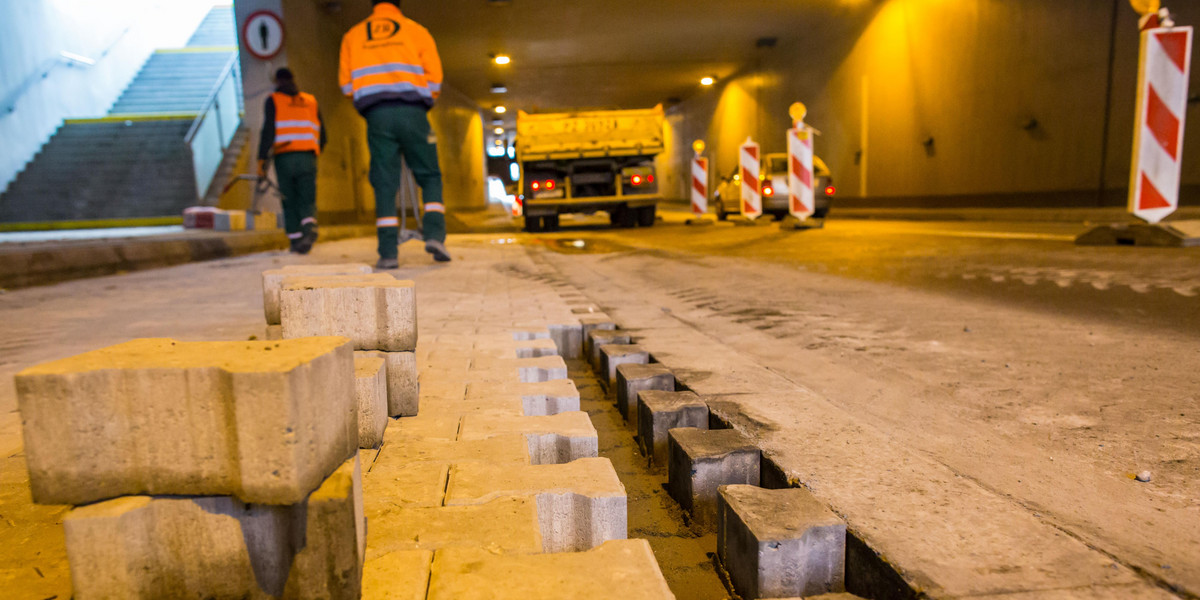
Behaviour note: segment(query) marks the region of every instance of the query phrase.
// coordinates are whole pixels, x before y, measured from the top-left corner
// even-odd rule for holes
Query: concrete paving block
[[[429,583],[433,552],[426,550],[392,552],[366,561],[364,565],[362,588],[362,600],[425,600]]]
[[[551,339],[550,330],[543,326],[518,326],[518,328],[512,331],[512,336],[514,340],[519,341],[542,339]]]
[[[267,341],[279,341],[283,339],[282,328],[280,325],[267,325],[264,339]]]
[[[354,360],[355,368],[356,397],[358,409],[358,431],[360,448],[376,448],[381,444],[389,421],[387,395],[386,367],[383,357],[367,355],[356,355]]]
[[[390,275],[380,274],[359,276],[289,277],[283,281],[280,294],[280,311],[284,337],[288,339],[322,335],[338,335],[348,337],[354,342],[356,350],[373,350],[393,352],[410,352],[415,350],[417,339],[417,313],[415,284],[409,280],[398,280]]]
[[[544,357],[521,359],[515,359],[512,363],[518,372],[519,381],[526,383],[533,383],[567,379],[568,375],[568,369],[562,356],[544,356]]]
[[[431,439],[407,439],[395,440],[389,436],[371,471],[371,475],[391,473],[396,469],[419,463],[457,464],[480,461],[511,467],[531,464],[528,448],[529,444],[524,435],[512,433],[483,439],[455,441]]]
[[[396,508],[377,515],[370,521],[368,559],[399,550],[435,550],[452,547],[488,548],[496,553],[541,553],[543,547],[536,500],[531,497],[507,497],[476,505]]]
[[[269,325],[277,325],[281,324],[280,315],[280,289],[284,278],[300,276],[353,275],[364,275],[374,272],[371,266],[356,264],[337,264],[333,265],[289,265],[279,269],[264,271],[262,275],[264,310],[266,321]]]
[[[25,369],[15,377],[33,498],[37,503],[78,505],[126,495],[231,495],[249,503],[294,504],[301,501],[358,449],[357,405],[355,401],[353,355],[349,340],[337,336],[275,342],[179,342],[168,339],[141,339]]]
[[[597,432],[586,412],[570,412],[549,416],[508,416],[496,414],[463,416],[459,440],[484,439],[500,435],[521,434],[527,438],[531,463],[536,465],[568,463],[579,458],[589,458],[598,456],[598,441]]]
[[[719,488],[717,541],[718,555],[738,593],[744,598],[774,598],[843,592],[846,548],[846,528],[841,519],[806,490],[797,488],[769,490],[753,485],[726,485]]]
[[[370,470],[363,476],[364,499],[364,510],[369,522],[378,515],[396,508],[442,506],[448,474],[449,464],[434,462],[423,462],[405,463],[397,461],[385,461],[382,465],[372,465]]]
[[[356,456],[337,469],[308,498],[293,506],[250,505],[230,496],[184,497],[127,496],[78,508],[68,514],[63,524],[75,598],[80,600],[118,598],[155,599],[166,598],[359,598],[365,541],[360,465]]]
[[[669,430],[677,428],[694,428],[702,430],[708,429],[709,411],[707,404],[693,392],[652,391],[643,391],[638,394],[638,415],[637,425],[639,446],[643,455],[647,456],[654,467],[663,468],[667,467],[669,450],[668,435]]]
[[[581,324],[563,323],[565,324],[552,324],[548,326],[551,338],[558,348],[558,354],[567,359],[577,359],[582,356],[583,328]]]
[[[376,355],[384,359],[386,367],[388,415],[392,417],[412,417],[418,415],[420,403],[420,387],[416,356],[413,352],[369,352],[356,352],[356,355]]]
[[[584,350],[584,356],[588,361],[593,370],[597,372],[602,371],[600,347],[611,344],[621,344],[628,345],[632,343],[630,333],[618,330],[596,330],[589,331],[585,339]]]
[[[627,514],[625,489],[607,458],[584,458],[565,464],[550,465],[504,466],[482,462],[460,463],[452,466],[446,492],[445,505],[450,506],[484,503],[501,496],[536,496],[545,552],[565,552],[585,550],[612,539],[624,539],[627,535]]]
[[[522,555],[496,554],[482,548],[451,548],[435,552],[428,596],[428,600],[556,600],[570,598],[605,600],[671,600],[675,598],[665,580],[648,541],[639,540],[612,540],[585,552]]]
[[[737,484],[759,485],[761,452],[743,435],[733,429],[709,430],[690,428],[669,429],[668,492],[692,518],[693,523],[703,530],[715,530],[717,523],[717,502],[719,486]]]
[[[406,417],[393,420],[385,434],[385,443],[391,442],[395,443],[405,440],[436,440],[453,441],[458,439],[458,434],[461,422],[461,415],[455,414],[440,414],[432,412],[428,416]]]
[[[534,358],[548,356],[560,355],[560,350],[553,340],[531,340],[514,344],[513,352],[516,358]]]
[[[468,401],[477,402],[484,399],[495,398],[518,397],[522,403],[524,416],[551,415],[580,410],[580,394],[572,379],[559,379],[544,382],[526,383],[470,383],[466,389],[466,397]]]
[[[670,391],[675,391],[675,379],[672,371],[663,365],[656,364],[622,364],[617,366],[616,389],[616,404],[618,411],[627,422],[636,430],[638,417],[637,406],[638,392],[653,390]]]
[[[601,360],[600,381],[610,390],[616,386],[616,368],[622,364],[649,364],[649,353],[639,346],[627,344],[610,344],[600,346]]]

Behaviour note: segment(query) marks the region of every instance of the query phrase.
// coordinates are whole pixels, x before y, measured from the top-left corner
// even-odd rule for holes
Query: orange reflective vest
[[[278,91],[271,95],[275,106],[275,138],[273,147],[275,155],[291,152],[313,152],[320,155],[320,138],[321,126],[317,100],[310,94],[301,92],[293,96]]]
[[[349,30],[342,39],[339,79],[343,93],[352,98],[357,109],[361,112],[380,102],[394,100],[409,104],[431,107],[440,94],[443,77],[442,67],[433,38],[425,28],[404,16],[396,6],[386,3],[375,5],[372,15]]]

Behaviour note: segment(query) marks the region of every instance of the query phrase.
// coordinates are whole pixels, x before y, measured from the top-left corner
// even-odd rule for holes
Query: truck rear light
[[[648,175],[646,179],[647,183],[654,183],[654,176],[652,175]]]
[[[536,191],[540,189],[541,185],[541,183],[537,181],[533,181],[531,185],[532,190]]]
[[[549,190],[553,190],[556,186],[556,182],[553,180],[547,180],[544,185],[545,185],[545,189]]]
[[[832,185],[825,187],[825,195],[828,196],[834,196],[836,193],[836,188]]]
[[[642,175],[633,175],[631,179],[632,185],[637,186],[641,185],[643,181]]]
[[[766,196],[773,196],[774,194],[774,190],[771,186],[767,186],[763,188],[763,195]]]

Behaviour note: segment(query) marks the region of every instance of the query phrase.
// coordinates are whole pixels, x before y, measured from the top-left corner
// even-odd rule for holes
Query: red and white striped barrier
[[[787,131],[787,143],[789,158],[788,182],[789,204],[789,213],[802,221],[815,214],[815,202],[813,158],[814,154],[812,129],[799,122],[796,127]]]
[[[1156,223],[1177,210],[1181,177],[1181,161],[1185,122],[1193,31],[1191,27],[1163,28],[1142,31],[1137,112],[1130,186],[1129,212],[1149,223]]]
[[[515,217],[521,217],[523,212],[523,203],[522,198],[520,194],[516,194],[514,197],[514,201],[512,205],[512,215],[515,219]]]
[[[697,155],[692,162],[692,189],[691,196],[692,212],[698,216],[702,216],[706,214],[708,210],[708,159]]]
[[[760,146],[749,137],[746,143],[740,147],[741,207],[741,212],[746,218],[755,219],[762,215]]]

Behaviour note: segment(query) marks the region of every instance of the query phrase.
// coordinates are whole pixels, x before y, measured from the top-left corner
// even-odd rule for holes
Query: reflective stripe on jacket
[[[404,16],[396,6],[385,2],[375,6],[372,16],[356,25],[345,34],[341,48],[339,81],[343,93],[352,98],[357,109],[361,112],[379,102],[396,100],[409,104],[431,107],[440,94],[443,78],[442,67],[433,38],[425,28]]]
[[[313,152],[319,155],[321,127],[317,100],[310,94],[301,92],[293,96],[278,91],[271,95],[275,106],[275,135],[273,148],[276,155],[291,152]]]

